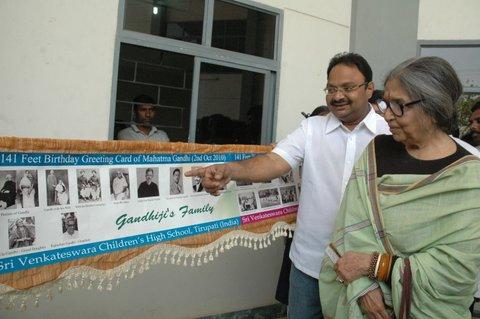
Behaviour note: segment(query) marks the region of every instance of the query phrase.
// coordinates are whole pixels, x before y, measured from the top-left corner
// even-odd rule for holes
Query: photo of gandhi
[[[258,193],[261,207],[263,208],[278,205],[280,205],[280,198],[279,193],[277,188],[271,188],[273,189],[269,189],[259,190]]]
[[[295,202],[298,200],[297,197],[295,186],[287,186],[285,187],[280,187],[280,191],[281,199],[283,204]]]
[[[171,167],[170,170],[170,195],[174,195],[183,194],[183,180],[182,176],[183,176],[181,167]]]
[[[8,225],[9,247],[11,249],[32,246],[35,240],[35,217],[25,217],[16,219],[8,220],[9,226]]]
[[[77,181],[78,195],[79,203],[94,202],[101,201],[101,187],[98,169],[77,169]]]
[[[238,201],[241,212],[249,211],[257,209],[257,204],[254,192],[248,192],[244,193],[238,194]]]
[[[16,171],[0,171],[0,210],[16,208],[15,202],[17,197],[16,190],[16,185],[15,181],[16,177]]]
[[[202,178],[199,176],[194,176],[191,178],[192,184],[192,188],[193,192],[200,192],[204,191],[204,189],[202,183]],[[192,167],[192,169],[200,168],[198,166],[196,167]]]
[[[25,208],[38,207],[38,189],[37,170],[18,170],[16,176],[17,174],[17,207]]]
[[[69,193],[68,170],[48,170],[46,177],[47,201],[47,206],[60,205],[65,205],[69,204]]]
[[[112,200],[116,201],[121,200],[125,200],[130,198],[130,185],[128,169],[124,168],[118,168],[114,169],[110,169],[110,184],[111,196]]]
[[[150,168],[137,168],[137,174],[138,194],[138,198],[142,198],[155,197],[159,196],[158,179],[158,168],[154,168],[148,167]]]
[[[67,213],[62,213],[62,226],[63,240],[66,241],[74,239],[76,239],[79,237],[78,230],[78,222],[77,217],[76,217],[74,212],[69,212]]]

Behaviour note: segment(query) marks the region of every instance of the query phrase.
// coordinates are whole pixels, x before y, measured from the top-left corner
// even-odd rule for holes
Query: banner
[[[277,236],[285,236],[292,229],[297,209],[300,186],[298,173],[294,171],[267,183],[250,183],[230,182],[218,197],[204,192],[200,177],[185,177],[184,173],[192,168],[225,162],[247,159],[270,150],[269,146],[224,145],[202,145],[196,144],[110,141],[105,142],[9,138],[0,138],[0,296],[8,296],[8,303],[15,308],[15,298],[21,298],[21,307],[25,307],[25,296],[33,296],[38,304],[42,292],[51,295],[53,287],[70,288],[82,286],[109,290],[123,278],[129,278],[159,262],[170,262],[185,266],[197,266],[210,261],[224,250],[239,245],[256,249],[268,246]]]

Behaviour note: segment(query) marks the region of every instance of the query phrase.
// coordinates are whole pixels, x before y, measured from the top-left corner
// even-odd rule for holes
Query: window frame
[[[190,119],[188,142],[192,144],[195,140],[195,133],[200,70],[200,63],[210,63],[265,74],[265,79],[261,139],[261,144],[271,143],[275,137],[274,127],[276,126],[277,114],[280,69],[281,63],[281,41],[283,33],[283,10],[254,2],[250,0],[220,0],[225,2],[274,15],[276,19],[274,45],[274,58],[270,59],[213,47],[211,46],[213,22],[214,5],[216,0],[205,0],[202,40],[202,44],[191,43],[159,36],[132,31],[124,29],[124,21],[126,0],[119,0],[118,14],[112,77],[111,99],[108,136],[110,140],[114,140],[114,135],[118,74],[120,55],[120,48],[122,43],[136,45],[153,49],[163,50],[193,56],[194,62]]]
[[[476,47],[480,48],[480,40],[417,40],[417,55],[418,57],[422,56],[421,52],[423,48],[453,48],[472,47]],[[480,94],[480,88],[463,87],[464,94]]]

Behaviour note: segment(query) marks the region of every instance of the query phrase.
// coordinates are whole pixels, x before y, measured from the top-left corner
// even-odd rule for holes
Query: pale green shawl
[[[466,156],[433,175],[387,175],[377,178],[376,170],[374,142],[371,142],[354,168],[340,207],[332,240],[341,254],[346,251],[367,252],[388,252],[399,256],[392,270],[391,290],[386,284],[363,277],[346,286],[338,282],[330,260],[325,256],[319,280],[321,302],[325,318],[364,318],[356,299],[380,285],[387,305],[393,309],[398,319],[402,292],[403,258],[410,258],[412,274],[412,293],[411,318],[470,318],[468,307],[473,301],[473,296],[476,289],[476,277],[480,264],[480,160],[474,156]]]

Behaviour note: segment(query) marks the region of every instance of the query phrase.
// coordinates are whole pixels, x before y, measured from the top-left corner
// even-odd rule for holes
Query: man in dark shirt
[[[152,197],[159,196],[159,194],[158,185],[152,181],[153,177],[154,177],[154,173],[152,168],[147,168],[146,170],[146,174],[145,176],[146,180],[139,185],[138,190],[138,198]]]

